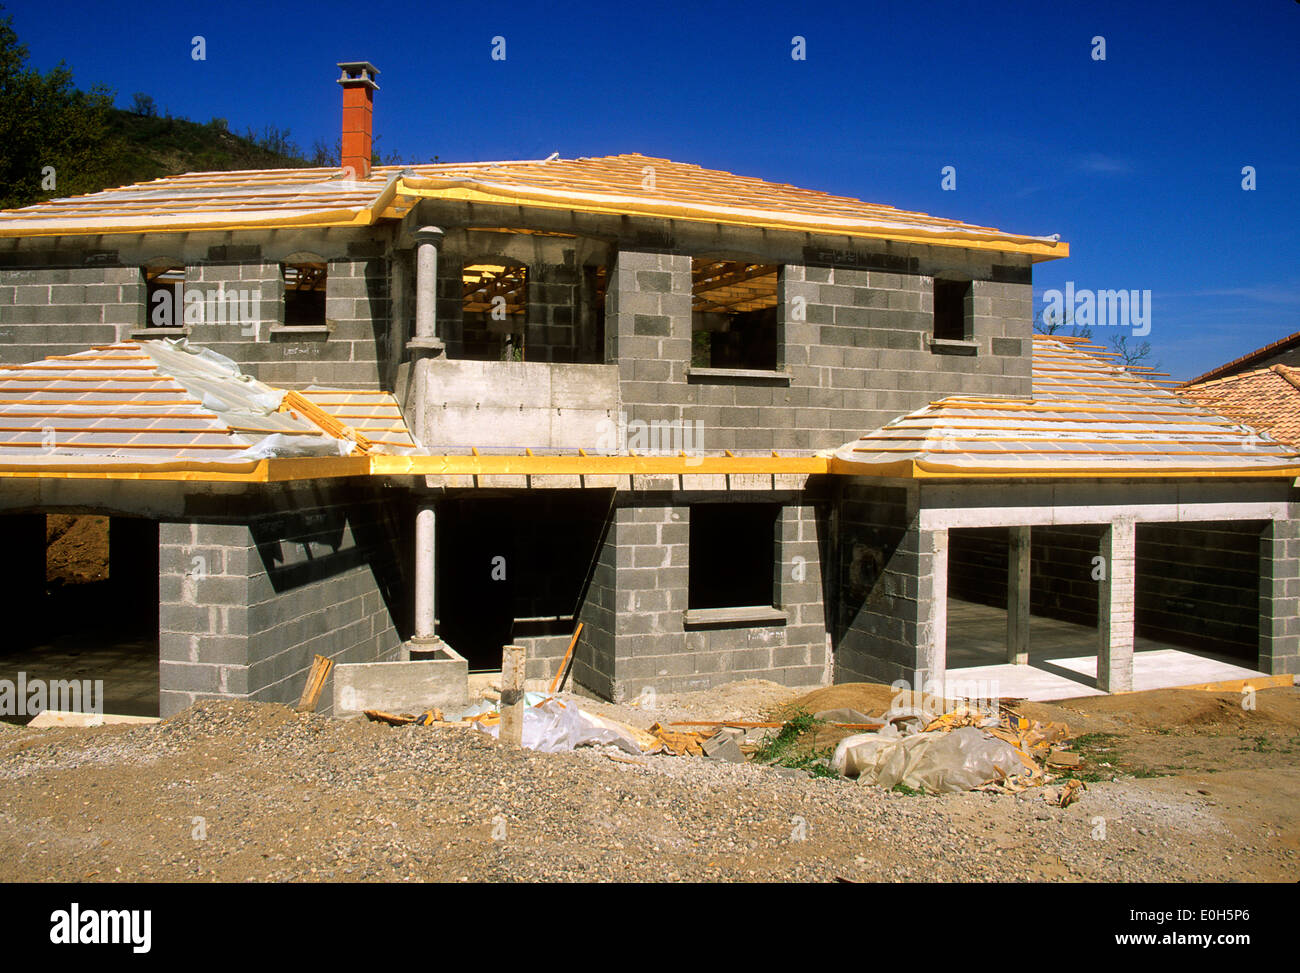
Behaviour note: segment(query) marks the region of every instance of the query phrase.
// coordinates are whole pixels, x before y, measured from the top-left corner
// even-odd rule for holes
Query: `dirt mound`
[[[931,712],[946,711],[956,707],[956,703],[947,700],[941,708],[937,700],[923,700],[909,692],[897,690],[883,684],[860,682],[837,684],[814,690],[770,711],[768,715],[774,720],[788,720],[798,709],[813,714],[835,709],[848,708],[871,716],[882,715],[891,708],[896,699],[904,708],[911,705],[920,706],[924,702]]]
[[[46,561],[47,580],[72,584],[106,580],[109,575],[109,518],[102,516],[48,515],[46,527],[47,556]]]
[[[1166,689],[1107,696],[1084,697],[1048,704],[1026,703],[1016,707],[1021,714],[1031,718],[1064,720],[1071,723],[1070,714],[1075,713],[1091,719],[1120,720],[1132,727],[1141,727],[1149,730],[1182,729],[1194,731],[1222,728],[1231,729],[1257,724],[1262,720],[1279,727],[1300,728],[1300,691],[1293,686],[1257,691],[1254,711],[1243,709],[1243,696],[1236,692],[1214,692],[1194,690]]]

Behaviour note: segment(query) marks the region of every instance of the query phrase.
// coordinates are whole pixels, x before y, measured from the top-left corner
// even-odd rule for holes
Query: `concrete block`
[[[381,709],[385,711],[418,713],[435,706],[450,714],[468,705],[468,662],[449,646],[443,646],[433,659],[336,665],[333,671],[334,691],[334,715],[341,718],[356,715],[367,709]]]

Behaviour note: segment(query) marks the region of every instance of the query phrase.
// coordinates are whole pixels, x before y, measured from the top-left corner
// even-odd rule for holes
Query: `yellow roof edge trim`
[[[0,464],[0,479],[74,479],[194,482],[226,482],[263,483],[351,476],[362,476],[371,474],[366,456],[356,457],[316,457],[272,458],[242,463],[176,463],[154,464],[132,463],[82,463],[74,466],[46,464]]]
[[[782,219],[776,214],[766,219],[747,218],[736,215],[728,216],[728,210],[666,203],[639,202],[623,198],[614,203],[558,198],[536,190],[487,190],[476,185],[474,180],[454,178],[438,179],[412,179],[402,178],[396,194],[442,199],[505,205],[528,205],[542,208],[619,215],[649,216],[766,229],[809,232],[1023,254],[1033,256],[1038,261],[1069,257],[1069,243],[1062,242],[1050,243],[1013,234],[980,234],[940,230],[931,231],[843,226],[818,223],[816,217]]]
[[[1263,469],[1154,468],[1122,470],[1108,467],[1060,469],[1002,468],[973,469],[907,460],[884,464],[860,465],[834,458],[828,471],[832,475],[921,479],[1058,479],[1087,478],[1093,479],[1250,478],[1292,479],[1300,476],[1300,465]]]
[[[1294,479],[1300,476],[1300,466],[1247,470],[1201,469],[1034,469],[1012,468],[970,470],[906,460],[865,466],[829,457],[704,457],[468,455],[398,455],[372,454],[342,457],[269,458],[247,463],[108,463],[68,465],[0,464],[0,479],[83,479],[153,481],[270,483],[357,476],[514,475],[718,475],[804,474],[917,479],[1032,479],[1097,478],[1155,479],[1176,478],[1257,478]]]
[[[88,227],[83,226],[42,229],[13,228],[0,222],[0,238],[25,237],[86,236],[137,234],[161,232],[191,232],[266,229],[361,227],[373,224],[376,215],[369,208],[355,210],[333,210],[290,218],[276,217],[263,220],[234,219],[197,222],[168,222],[166,218],[146,225],[131,224]]]

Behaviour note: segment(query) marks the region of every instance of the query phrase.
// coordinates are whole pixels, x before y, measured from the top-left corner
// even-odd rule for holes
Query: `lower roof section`
[[[1035,339],[1033,393],[1029,398],[947,397],[838,448],[818,454],[596,454],[581,450],[472,448],[416,445],[394,396],[378,390],[278,389],[255,381],[229,359],[182,343],[126,342],[0,369],[0,477],[265,483],[345,477],[467,477],[846,476],[885,479],[970,481],[993,480],[1260,478],[1295,480],[1300,474],[1300,452],[1294,447],[1170,392],[1151,376],[1120,367],[1092,345],[1051,335]]]

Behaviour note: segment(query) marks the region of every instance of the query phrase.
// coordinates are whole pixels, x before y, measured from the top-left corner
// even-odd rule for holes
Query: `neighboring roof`
[[[316,390],[303,394],[276,389],[243,374],[234,362],[209,350],[188,347],[183,341],[128,341],[21,365],[0,367],[0,466],[76,467],[80,465],[151,467],[247,465],[269,458],[345,456],[375,447],[336,420],[363,411],[367,422],[383,417],[382,427],[394,450],[411,445],[409,432],[390,432],[390,396],[356,411],[350,405],[354,394]]]
[[[1069,246],[1055,237],[1027,236],[678,162],[635,154],[589,158],[375,167],[367,180],[346,181],[339,170],[320,168],[189,174],[0,212],[0,236],[315,226],[355,226],[404,217],[421,198],[429,198],[699,221],[732,225],[877,238],[1028,254],[1039,260],[1068,256]]]
[[[1032,395],[1028,398],[948,397],[897,420],[836,450],[832,472],[898,476],[1046,476],[1079,475],[1154,476],[1222,474],[1288,476],[1300,475],[1300,456],[1295,449],[1202,406],[1183,399],[1149,379],[1118,367],[1103,350],[1080,340],[1055,336],[1035,336]]]
[[[1276,363],[1269,367],[1202,382],[1181,388],[1179,394],[1208,408],[1246,423],[1278,440],[1300,447],[1300,369]]]
[[[1211,370],[1184,383],[1184,386],[1190,386],[1235,373],[1239,373],[1248,367],[1274,355],[1300,346],[1300,332],[1296,332],[1273,342]]]

